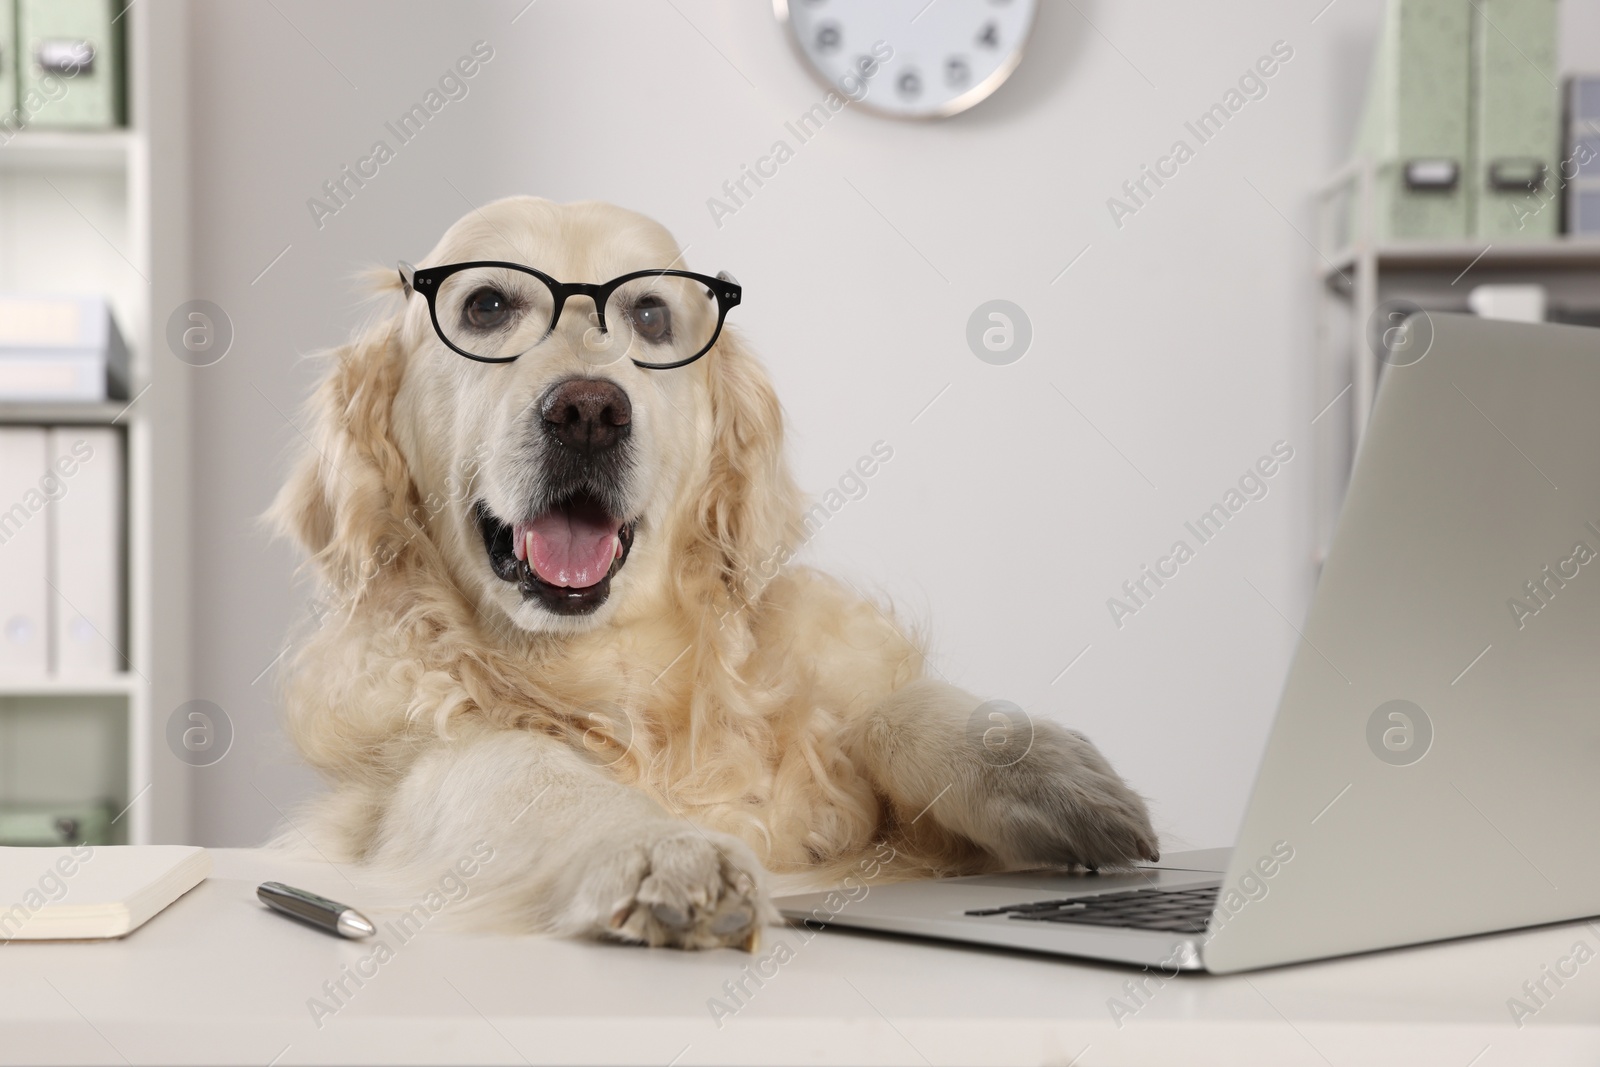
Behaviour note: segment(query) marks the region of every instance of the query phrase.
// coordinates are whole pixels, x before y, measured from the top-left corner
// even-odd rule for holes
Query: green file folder
[[[1491,240],[1553,238],[1560,230],[1560,93],[1557,86],[1557,0],[1475,0],[1469,7],[1472,21],[1472,179],[1469,190],[1475,236]]]
[[[0,0],[0,143],[9,138],[10,133],[14,131],[17,81],[17,58],[14,5],[8,0]]]
[[[108,804],[99,802],[76,804],[0,804],[0,846],[56,846],[86,843],[93,845],[108,844],[112,841],[111,812]]]
[[[1374,163],[1374,238],[1380,241],[1399,239],[1460,239],[1469,233],[1468,198],[1465,190],[1468,142],[1470,5],[1464,0],[1391,0],[1387,9],[1357,138],[1356,154]]]
[[[124,122],[123,49],[124,3],[117,0],[17,0],[18,103],[26,125],[41,128],[108,128]]]

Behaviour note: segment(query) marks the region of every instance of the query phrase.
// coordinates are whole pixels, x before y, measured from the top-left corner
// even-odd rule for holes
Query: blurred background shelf
[[[128,130],[94,131],[51,131],[23,130],[0,145],[0,171],[120,171],[128,166],[129,157],[142,148],[141,139]]]
[[[1384,244],[1373,247],[1370,253],[1373,264],[1380,269],[1450,271],[1456,274],[1465,271],[1512,269],[1523,270],[1589,270],[1600,268],[1600,239],[1584,237],[1530,242],[1411,242]],[[1359,266],[1363,253],[1356,249],[1347,249],[1331,257],[1324,267],[1324,276],[1330,286],[1348,291],[1348,281],[1339,276],[1352,274]]]
[[[66,678],[51,676],[19,677],[0,677],[0,698],[25,696],[128,695],[140,689],[145,684],[138,676],[130,673],[96,678]]]
[[[130,401],[108,401],[101,403],[46,403],[36,404],[0,402],[0,425],[110,425],[125,422],[132,412]]]
[[[1357,397],[1351,413],[1351,429],[1358,442],[1375,394],[1379,369],[1358,324],[1365,324],[1378,306],[1389,300],[1407,300],[1432,311],[1468,313],[1468,296],[1477,285],[1536,284],[1546,289],[1549,321],[1600,326],[1600,240],[1560,238],[1526,242],[1419,242],[1391,243],[1346,250],[1322,265],[1325,292],[1350,318],[1351,334],[1342,341],[1349,346]]]
[[[100,130],[24,130],[0,142],[0,291],[46,294],[101,294],[108,300],[129,350],[131,398],[94,403],[0,404],[0,425],[111,426],[120,433],[125,467],[123,624],[113,643],[125,673],[74,677],[0,676],[0,804],[65,806],[105,802],[117,813],[112,840],[138,844],[188,841],[190,767],[166,745],[166,720],[192,696],[190,663],[189,400],[191,368],[166,351],[163,334],[168,316],[194,295],[189,286],[188,109],[188,5],[139,3],[125,7],[127,126]]]

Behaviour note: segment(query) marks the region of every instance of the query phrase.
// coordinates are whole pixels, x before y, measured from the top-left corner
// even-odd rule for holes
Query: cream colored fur
[[[511,365],[479,365],[449,352],[434,334],[421,296],[403,297],[395,280],[384,317],[332,354],[308,409],[310,442],[271,514],[308,552],[324,606],[295,644],[284,695],[287,732],[332,788],[292,829],[330,858],[358,862],[397,890],[429,884],[482,840],[494,850],[474,885],[471,910],[484,925],[697,947],[743,942],[771,915],[766,870],[836,876],[889,843],[894,877],[1048,863],[1116,864],[1155,854],[1156,840],[1143,805],[1084,738],[1041,719],[1021,760],[999,767],[972,740],[976,697],[929,678],[921,649],[882,609],[789,558],[802,535],[802,499],[784,463],[782,411],[765,374],[733,328],[698,363],[665,372],[584,357],[585,300],[567,308],[554,335]],[[640,520],[632,551],[599,612],[582,618],[552,616],[492,574],[470,510],[481,497],[504,513],[533,472],[519,443],[536,400],[553,382],[584,373],[611,378],[631,396],[636,463],[628,490]],[[449,230],[424,265],[493,258],[531,264],[562,280],[602,281],[630,270],[676,264],[680,252],[661,226],[613,206],[510,198],[470,213]]]

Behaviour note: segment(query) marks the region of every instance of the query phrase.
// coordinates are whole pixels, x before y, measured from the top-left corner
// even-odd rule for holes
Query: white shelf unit
[[[0,800],[68,803],[108,799],[118,813],[117,840],[136,844],[185,841],[189,836],[189,767],[167,750],[166,717],[190,698],[189,630],[189,374],[197,372],[165,350],[164,323],[171,310],[189,298],[187,200],[187,3],[129,4],[126,19],[128,127],[104,131],[24,130],[0,145],[0,290],[43,293],[102,293],[108,298],[131,352],[130,399],[83,405],[0,403],[0,424],[113,426],[124,433],[126,473],[124,625],[119,636],[124,672],[101,678],[0,676]]]
[[[1563,237],[1521,241],[1479,240],[1380,242],[1373,239],[1374,168],[1359,161],[1337,171],[1317,194],[1319,249],[1330,249],[1317,265],[1316,382],[1318,405],[1330,404],[1315,423],[1317,564],[1331,539],[1351,470],[1375,400],[1382,364],[1367,338],[1367,324],[1382,303],[1403,298],[1428,311],[1467,313],[1469,291],[1481,284],[1540,284],[1549,292],[1549,319],[1600,326],[1600,239]]]

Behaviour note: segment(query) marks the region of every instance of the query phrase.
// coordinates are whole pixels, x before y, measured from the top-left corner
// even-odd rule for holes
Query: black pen
[[[277,882],[268,882],[258,886],[257,897],[271,909],[346,938],[358,939],[370,936],[376,931],[372,922],[352,908],[312,893]]]

